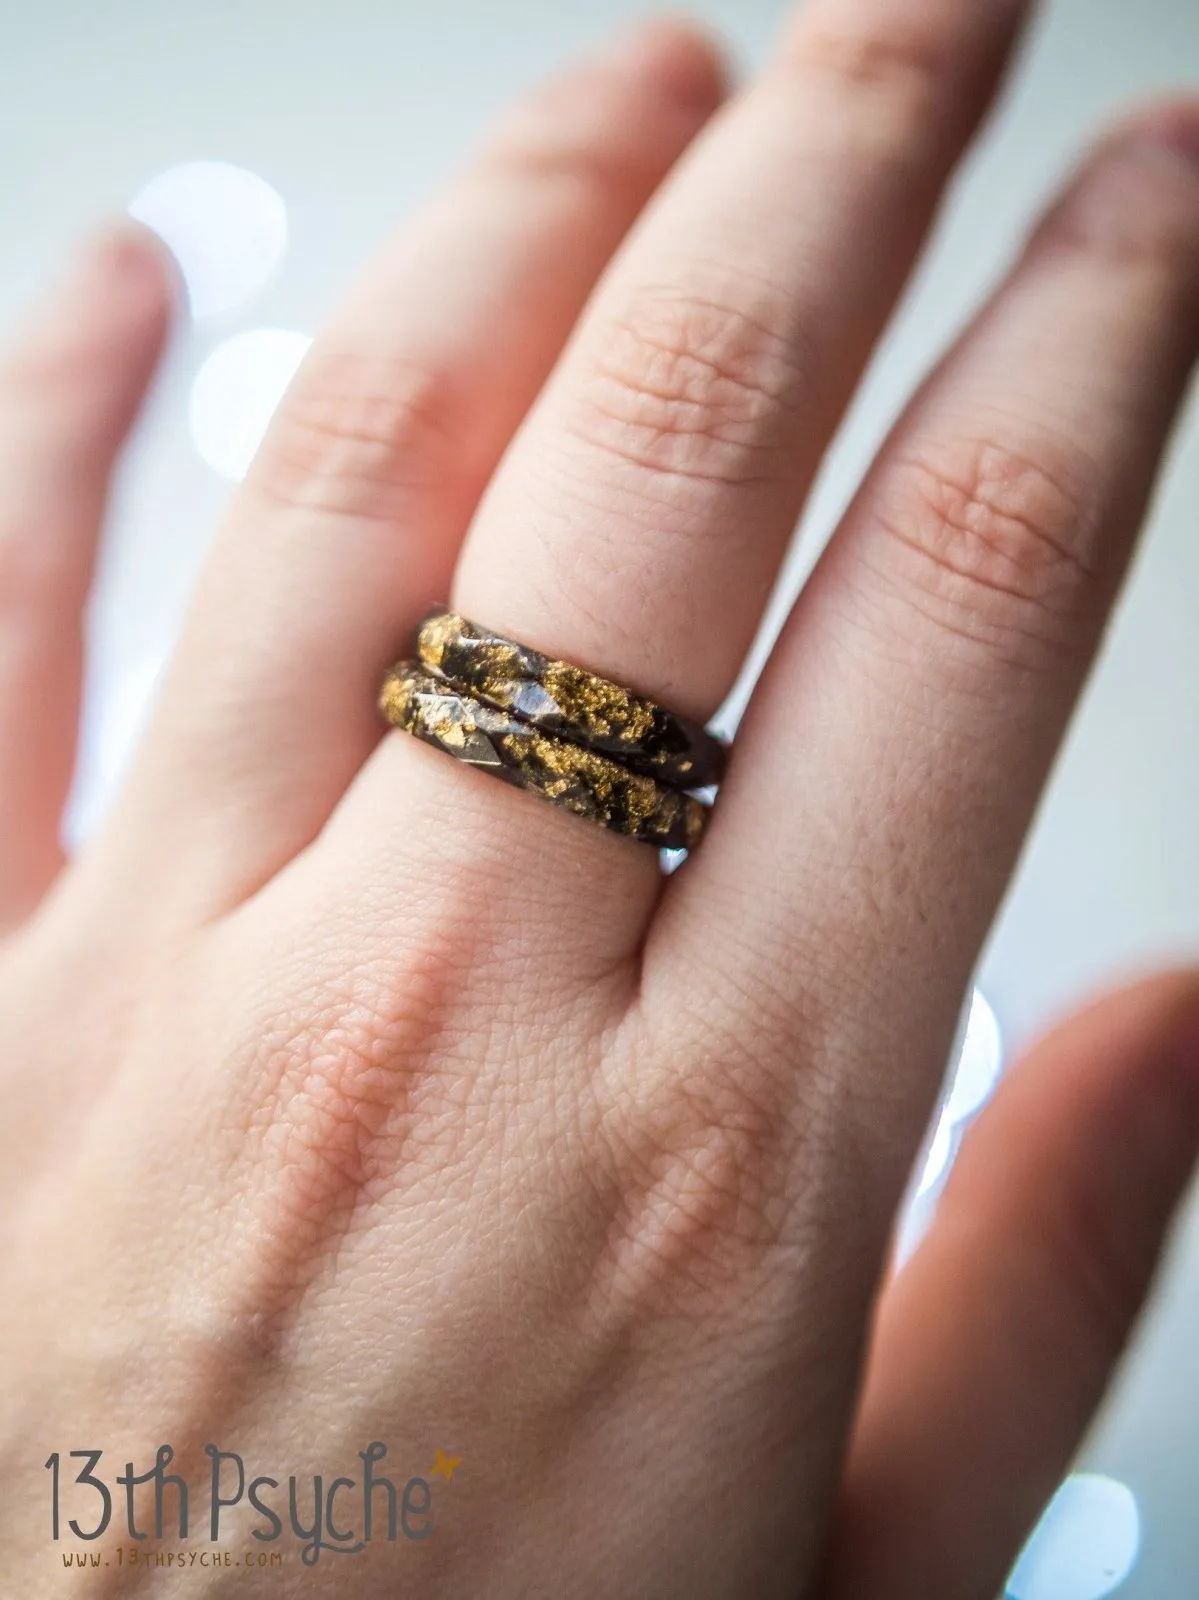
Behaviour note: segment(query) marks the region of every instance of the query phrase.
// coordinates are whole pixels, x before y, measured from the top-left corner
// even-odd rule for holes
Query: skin
[[[151,727],[119,803],[79,859],[64,867],[56,838],[79,708],[80,622],[109,473],[166,335],[174,280],[151,238],[125,224],[90,245],[52,304],[30,319],[0,378],[0,1002],[5,1021],[0,1236],[0,1540],[13,1593],[380,1595],[711,1597],[990,1598],[1075,1449],[1135,1318],[1199,1141],[1199,975],[1149,977],[1067,1023],[1011,1072],[967,1140],[931,1234],[901,1275],[885,1268],[892,1220],[936,1095],[965,990],[1118,588],[1199,344],[1199,105],[1157,105],[1107,133],[1047,213],[997,293],[902,416],[787,622],[747,712],[708,836],[679,874],[664,880],[653,853],[522,795],[377,722],[378,681],[434,601],[703,718],[731,687],[815,469],[919,249],[943,187],[999,80],[1023,18],[1014,0],[810,0],[758,81],[727,100],[711,46],[679,24],[653,24],[534,95],[496,133],[475,165],[384,249],[315,344],[217,538]],[[238,1450],[256,1472],[352,1474],[371,1439],[386,1440],[393,1477],[427,1476],[440,1448],[463,1463],[433,1483],[433,1535],[284,1569],[256,1578],[237,1571],[65,1572],[48,1530],[46,1457],[87,1445],[144,1470],[164,1440],[202,1483],[207,1441]],[[255,1548],[231,1517],[229,1548]]]

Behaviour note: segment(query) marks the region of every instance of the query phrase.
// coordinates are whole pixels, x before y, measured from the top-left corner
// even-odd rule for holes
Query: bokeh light
[[[286,254],[288,236],[287,209],[281,196],[268,182],[250,171],[222,161],[192,161],[166,169],[148,182],[129,203],[129,213],[157,233],[172,251],[186,285],[192,316],[201,317],[238,307],[259,291],[277,270]]]
[[[954,1145],[953,1125],[944,1114],[938,1119],[917,1184],[917,1195],[924,1195],[932,1191],[943,1179],[950,1163]]]
[[[995,1012],[980,991],[974,989],[966,1029],[945,1108],[945,1114],[954,1126],[975,1114],[990,1096],[1001,1074],[1003,1062],[1002,1038]]]
[[[1141,1540],[1140,1516],[1135,1496],[1125,1484],[1102,1474],[1081,1473],[1071,1476],[1058,1491],[1027,1544],[1008,1581],[1007,1594],[1011,1600],[1103,1600],[1123,1583],[1136,1565]]]
[[[202,365],[192,385],[189,407],[189,424],[193,440],[204,461],[223,477],[237,482],[244,476],[279,403],[312,341],[307,335],[285,329],[259,328],[240,333],[218,345]]]
[[[901,1270],[920,1243],[932,1221],[940,1195],[955,1160],[968,1122],[983,1107],[995,1088],[1003,1069],[1003,1044],[998,1022],[993,1009],[980,991],[974,988],[959,1028],[957,1052],[947,1073],[941,1102],[919,1156],[898,1219],[892,1263],[894,1270]]]

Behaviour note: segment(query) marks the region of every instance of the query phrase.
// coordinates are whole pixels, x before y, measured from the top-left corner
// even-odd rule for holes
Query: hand
[[[223,1514],[219,1549],[284,1553],[290,1575],[142,1567],[148,1592],[620,1597],[991,1596],[1076,1445],[1130,1326],[1199,1138],[1199,977],[1176,972],[1099,1003],[1014,1070],[968,1140],[933,1229],[911,1266],[884,1280],[887,1241],[975,963],[1115,594],[1199,341],[1199,107],[1158,107],[1109,136],[1054,205],[997,295],[901,418],[785,626],[744,720],[708,836],[677,875],[663,879],[654,853],[491,781],[377,721],[378,680],[434,600],[706,718],[742,663],[808,484],[1013,43],[1022,9],[1011,0],[812,0],[766,73],[724,107],[711,49],[679,27],[653,26],[529,100],[466,173],[382,254],[316,343],[220,533],[145,743],[118,806],[78,860],[63,868],[56,836],[76,726],[80,618],[108,471],[165,334],[171,275],[145,235],[111,235],[18,348],[0,385],[0,893],[4,1100],[0,1537],[14,1594],[118,1593],[127,1507],[116,1476],[168,1443],[193,1494],[191,1535],[155,1542],[153,1486],[129,1493],[147,1548],[207,1554],[206,1444],[238,1453],[286,1522],[289,1473],[309,1525],[320,1473],[324,1535],[267,1542],[247,1497]],[[346,1559],[330,1546],[362,1540],[362,1460],[374,1440],[404,1493],[403,1526]],[[72,1450],[101,1451],[113,1522],[90,1544],[103,1499]],[[51,1543],[49,1457],[61,1459],[62,1540]],[[75,1550],[112,1564],[65,1572]]]

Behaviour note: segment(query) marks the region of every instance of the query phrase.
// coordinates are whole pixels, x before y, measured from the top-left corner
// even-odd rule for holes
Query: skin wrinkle
[[[992,624],[986,616],[972,616],[966,621],[957,621],[944,605],[930,602],[910,585],[898,581],[893,562],[866,558],[863,575],[877,579],[877,595],[894,599],[893,611],[880,622],[880,632],[898,617],[916,627],[925,622],[946,640],[965,647],[963,658],[969,662],[981,648],[985,649],[987,666],[1002,667],[1012,680],[1035,681],[1064,666],[1074,664],[1081,673],[1089,665],[1093,648],[1092,630],[1079,629],[1073,639],[1065,641],[1058,637],[1048,640],[1044,629],[1022,626],[1019,622],[1005,617],[1001,624]],[[956,692],[964,697],[972,694],[985,705],[993,699],[984,681],[972,690],[968,673],[964,673]],[[875,610],[882,610],[876,598]]]
[[[728,1079],[718,1086],[691,1072],[685,1055],[660,1045],[651,1059],[678,1064],[669,1078],[657,1067],[643,1090],[616,1092],[596,1134],[609,1161],[607,1210],[610,1218],[606,1248],[593,1276],[596,1294],[648,1312],[681,1315],[690,1304],[696,1313],[719,1297],[731,1277],[753,1276],[754,1264],[778,1242],[782,1221],[781,1153],[785,1142],[778,1121]]]
[[[471,970],[471,943],[452,920],[436,930],[431,922],[400,964],[393,955],[370,966],[360,965],[338,983],[326,979],[320,1010],[302,1009],[297,1020],[252,1046],[244,1096],[249,1118],[243,1164],[271,1196],[261,1228],[261,1270],[278,1286],[268,1316],[287,1317],[324,1259],[337,1251],[348,1234],[364,1225],[359,1213],[372,1211],[380,1188],[400,1181],[410,1140],[425,1139],[442,1118],[430,1116],[430,1093],[441,1099],[450,1080],[450,1059],[437,1059],[449,1036],[463,979]],[[263,1184],[264,1163],[275,1182]]]
[[[466,499],[481,470],[462,449],[461,431],[470,414],[463,382],[454,374],[372,361],[381,370],[365,373],[354,371],[357,358],[325,352],[309,371],[307,365],[297,379],[294,399],[273,425],[270,449],[257,456],[250,480],[251,491],[270,505],[306,512],[320,510],[348,519],[384,523],[403,518],[415,496],[443,492]]]
[[[461,1174],[478,1155],[480,1132],[492,1124],[501,1086],[476,1076],[465,1063],[488,1050],[486,1040],[471,1040],[462,1030],[475,1008],[463,1015],[455,997],[463,991],[462,974],[472,971],[476,1005],[483,1000],[471,943],[486,934],[476,926],[469,941],[449,926],[428,971],[430,986],[417,1012],[411,1011],[410,985],[412,960],[396,963],[394,949],[375,971],[356,967],[352,985],[324,983],[327,1012],[300,1011],[300,1022],[270,1031],[254,1049],[259,1065],[246,1080],[246,1103],[259,1134],[245,1155],[251,1168],[266,1155],[276,1175],[275,1222],[267,1221],[255,1251],[266,1245],[266,1269],[281,1329],[292,1326],[315,1281],[337,1271],[337,1259],[355,1235],[368,1235],[406,1192],[415,1194],[431,1174],[439,1188],[460,1186]],[[491,1030],[505,1015],[506,981],[497,977]],[[434,921],[414,908],[419,943],[426,944]],[[547,1015],[541,1026],[561,1040],[569,1032]],[[465,1064],[452,1086],[449,1074],[456,1057]],[[437,1149],[435,1165],[429,1168],[421,1152]],[[468,918],[475,903],[469,894],[462,904]],[[406,1010],[400,1015],[390,1009],[402,997]],[[421,1041],[414,1060],[408,1041]]]
[[[650,475],[662,473],[680,483],[714,483],[729,490],[775,482],[782,475],[791,422],[801,405],[798,396],[810,387],[786,338],[776,331],[782,317],[745,311],[730,294],[727,301],[666,288],[641,290],[639,298],[614,317],[604,351],[596,353],[590,382],[561,421],[567,434]],[[794,320],[789,310],[784,325]]]
[[[966,577],[999,595],[1068,614],[1097,579],[1098,533],[1107,507],[1089,503],[1038,462],[1001,445],[986,441],[961,441],[953,454],[897,456],[888,523],[908,546],[928,555],[952,576]],[[917,537],[910,537],[895,504],[902,499],[897,484],[908,485]]]
[[[500,128],[497,139],[483,159],[484,169],[474,181],[489,197],[495,178],[515,177],[522,183],[534,177],[589,192],[607,193],[614,189],[640,187],[654,176],[641,145],[632,145],[626,150],[584,142],[577,145],[563,144],[552,119],[553,107],[545,107],[544,123]]]

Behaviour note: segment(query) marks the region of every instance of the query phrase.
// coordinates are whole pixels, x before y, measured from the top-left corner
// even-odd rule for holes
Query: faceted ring
[[[616,832],[661,848],[691,849],[699,841],[710,809],[692,796],[626,766],[604,754],[546,732],[544,728],[474,696],[455,683],[426,670],[422,663],[407,661],[393,667],[384,681],[379,704],[386,721],[459,759]]]
[[[677,788],[698,789],[719,783],[725,763],[726,748],[699,724],[577,665],[548,657],[447,610],[428,616],[418,631],[416,649],[423,664],[486,703],[506,711],[542,731],[614,758],[621,766]]]

